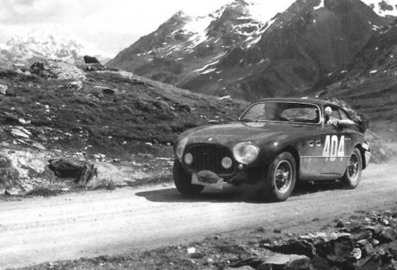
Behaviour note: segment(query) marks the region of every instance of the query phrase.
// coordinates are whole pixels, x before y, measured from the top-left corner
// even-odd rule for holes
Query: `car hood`
[[[184,137],[188,136],[188,143],[216,143],[233,146],[236,143],[244,141],[248,141],[259,144],[275,139],[279,140],[287,138],[291,134],[296,134],[301,132],[303,125],[295,125],[288,123],[257,122],[243,123],[240,122],[223,125],[217,125],[201,127],[190,130],[186,133],[183,133]]]

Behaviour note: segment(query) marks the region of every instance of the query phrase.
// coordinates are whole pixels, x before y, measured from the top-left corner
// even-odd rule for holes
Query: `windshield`
[[[255,103],[245,111],[240,120],[245,122],[256,121],[261,121],[294,122],[315,123],[319,123],[320,121],[319,109],[316,105],[303,103],[276,102],[272,101],[263,101],[265,102]]]

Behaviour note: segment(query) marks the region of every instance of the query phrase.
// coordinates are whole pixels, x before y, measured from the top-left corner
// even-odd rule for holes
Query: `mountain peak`
[[[373,9],[375,13],[382,17],[396,17],[397,15],[397,0],[360,0],[369,6]]]
[[[81,62],[84,55],[92,55],[102,60],[106,60],[109,56],[99,50],[93,45],[83,41],[69,33],[65,31],[61,31],[56,27],[46,27],[45,29],[41,28],[32,29],[29,33],[12,37],[1,46],[0,57],[0,66],[7,66],[11,64],[25,64],[29,65],[37,61],[47,59],[59,59],[70,63]]]

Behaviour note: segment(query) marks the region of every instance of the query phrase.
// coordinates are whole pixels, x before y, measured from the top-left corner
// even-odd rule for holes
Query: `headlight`
[[[185,164],[190,165],[193,163],[193,155],[191,153],[187,153],[184,157],[184,160]]]
[[[176,150],[176,155],[179,160],[181,160],[183,155],[184,150],[188,141],[188,139],[186,138],[182,139],[178,144]]]
[[[243,143],[239,143],[233,147],[233,154],[235,159],[239,162],[243,164],[247,165],[253,162],[257,157],[259,153],[259,148],[256,146],[248,142],[241,142]]]

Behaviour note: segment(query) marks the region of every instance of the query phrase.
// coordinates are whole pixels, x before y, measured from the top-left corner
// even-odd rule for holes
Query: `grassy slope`
[[[13,141],[16,137],[11,135],[11,129],[15,126],[21,126],[20,119],[32,122],[23,126],[33,134],[30,139],[23,140],[27,143],[38,142],[49,148],[65,149],[75,151],[86,149],[89,151],[121,155],[133,152],[144,151],[150,148],[146,143],[159,144],[171,144],[178,134],[188,128],[209,123],[207,120],[228,121],[236,118],[246,105],[244,102],[227,100],[222,101],[213,97],[193,93],[167,85],[148,80],[129,73],[106,71],[87,72],[82,89],[77,89],[69,81],[47,80],[37,77],[0,69],[0,79],[2,83],[8,85],[9,90],[7,96],[0,96],[0,135],[3,141]],[[102,89],[113,89],[114,93],[108,93]]]

